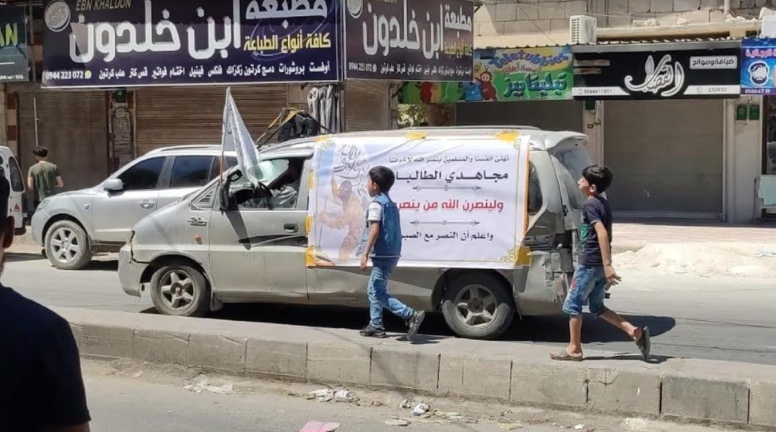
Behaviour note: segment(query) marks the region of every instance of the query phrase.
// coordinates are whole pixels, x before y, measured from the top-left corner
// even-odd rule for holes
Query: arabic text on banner
[[[366,228],[365,211],[371,200],[366,189],[369,168],[380,165],[390,167],[396,173],[396,182],[389,194],[400,209],[403,242],[400,266],[439,266],[475,268],[513,268],[516,264],[516,252],[522,242],[525,228],[527,177],[527,146],[516,148],[510,143],[494,139],[468,140],[434,140],[408,141],[403,138],[381,138],[371,139],[335,138],[320,145],[314,158],[313,187],[311,194],[308,264],[323,266],[357,266],[363,250],[362,237]]]
[[[229,84],[272,82],[327,82],[340,80],[340,13],[339,0],[223,0],[219,1],[141,0],[51,0],[45,8],[43,85],[47,87],[104,87],[168,85]]]
[[[259,187],[259,180],[257,175],[259,162],[258,155],[254,143],[231,94],[230,87],[226,92],[226,101],[224,111],[222,130],[222,151],[235,151],[237,156],[238,165],[242,173],[250,182],[255,187]]]
[[[406,0],[385,1],[379,0],[347,0],[345,9],[345,74],[347,78],[362,79],[389,80],[468,81],[472,79],[472,67],[474,8],[473,2],[469,0],[424,0],[420,1]]]
[[[27,52],[27,30],[25,24],[24,8],[11,5],[0,6],[0,82],[29,81],[29,72]]]
[[[512,49],[479,49],[474,51],[474,80],[470,82],[448,83],[422,82],[407,82],[402,86],[401,103],[444,103],[494,101],[548,100],[566,100],[572,98],[571,91],[573,84],[572,55],[570,46]]]
[[[766,38],[746,38],[742,42],[741,89],[743,94],[756,94],[769,95],[776,94],[776,39]]]

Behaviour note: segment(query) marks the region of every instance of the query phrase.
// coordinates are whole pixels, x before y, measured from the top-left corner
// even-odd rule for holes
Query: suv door
[[[254,301],[283,299],[288,302],[307,302],[307,282],[305,268],[306,237],[305,230],[307,195],[301,193],[309,178],[310,162],[308,158],[304,163],[301,178],[297,179],[295,188],[299,193],[293,207],[269,209],[264,201],[249,198],[248,194],[238,193],[238,209],[233,211],[222,211],[216,205],[210,215],[208,228],[210,271],[216,289],[221,297],[235,300]],[[299,162],[299,158],[262,159],[259,176],[263,184],[272,185],[287,171],[291,159]],[[253,189],[244,177],[229,185],[231,193],[248,191]]]
[[[123,183],[122,191],[112,192],[100,188],[93,202],[93,224],[94,240],[99,243],[123,243],[128,240],[132,227],[141,219],[157,209],[160,181],[168,160],[165,156],[157,156],[137,161],[110,178],[120,179]]]

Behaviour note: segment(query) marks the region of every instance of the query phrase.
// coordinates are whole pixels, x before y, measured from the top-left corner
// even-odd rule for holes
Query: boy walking
[[[47,147],[38,146],[33,151],[37,161],[35,165],[31,166],[28,172],[27,185],[34,192],[34,207],[36,210],[40,202],[46,198],[56,194],[55,188],[62,188],[64,185],[62,177],[58,167],[54,164],[47,161],[48,151]]]
[[[582,307],[589,302],[589,309],[591,313],[624,331],[635,341],[644,358],[648,358],[650,350],[650,337],[648,327],[638,328],[625,320],[615,312],[605,307],[604,302],[607,284],[617,285],[621,279],[616,273],[612,265],[611,250],[612,228],[612,214],[607,200],[601,196],[611,184],[613,177],[610,168],[593,165],[585,169],[581,178],[578,182],[579,189],[587,198],[584,208],[581,235],[583,243],[579,263],[563,306],[563,312],[569,315],[570,342],[567,348],[559,353],[551,353],[550,357],[555,360],[566,361],[583,361],[583,353],[581,345]]]
[[[365,245],[361,256],[360,269],[365,270],[370,257],[373,265],[368,287],[368,294],[370,305],[370,323],[360,331],[361,336],[384,338],[386,334],[383,324],[383,308],[404,319],[409,327],[407,337],[411,341],[416,335],[425,315],[424,311],[416,311],[391,296],[387,290],[388,279],[398,263],[401,253],[402,239],[399,210],[388,194],[395,181],[395,174],[388,167],[378,166],[371,169],[368,173],[367,190],[373,201],[369,204],[366,216],[366,228],[363,241]]]

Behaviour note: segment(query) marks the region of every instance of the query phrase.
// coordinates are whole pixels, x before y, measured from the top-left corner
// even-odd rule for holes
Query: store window
[[[776,175],[776,96],[764,96],[765,114],[765,118],[763,135],[764,137],[762,162],[763,160],[762,174],[767,175]]]

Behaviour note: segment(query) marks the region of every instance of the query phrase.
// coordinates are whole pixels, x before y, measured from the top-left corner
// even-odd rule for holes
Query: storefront
[[[740,92],[740,41],[714,41],[644,44],[626,43],[574,46],[574,99],[589,101],[587,107],[598,110],[592,101],[603,101],[603,135],[598,144],[602,148],[603,162],[614,171],[615,180],[609,192],[613,211],[620,216],[723,219],[725,212],[725,173],[726,129],[729,125],[725,99],[737,99]]]

